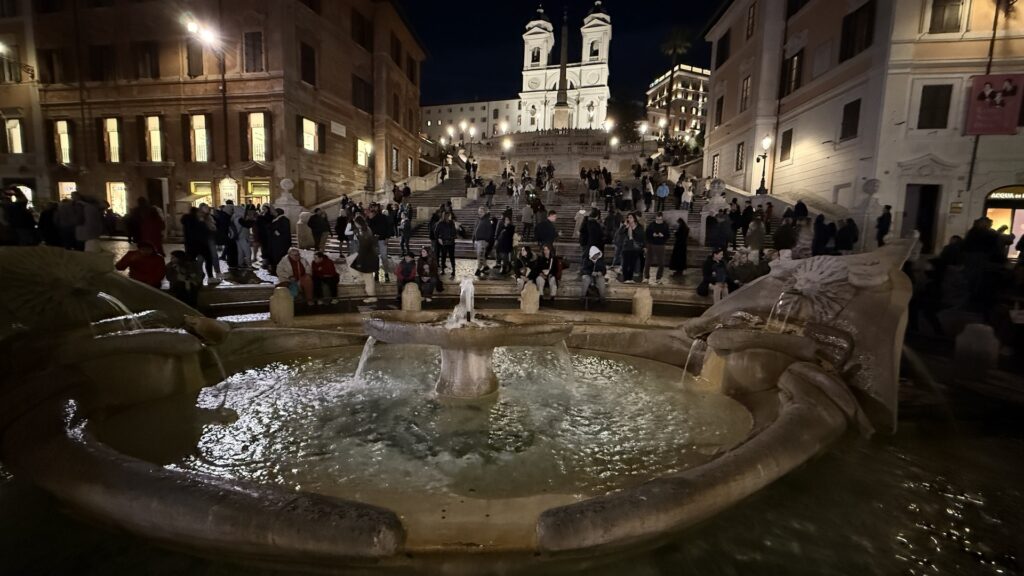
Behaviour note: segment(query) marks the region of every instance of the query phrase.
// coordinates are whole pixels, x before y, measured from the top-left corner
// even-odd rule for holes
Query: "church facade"
[[[555,28],[543,8],[539,8],[523,34],[523,61],[521,90],[517,98],[493,102],[465,102],[421,107],[421,132],[432,140],[451,139],[457,142],[494,137],[509,133],[546,131],[555,128],[555,106],[558,101],[559,83],[564,64],[566,81],[565,92],[569,113],[568,126],[573,129],[601,129],[606,118],[610,94],[609,85],[609,55],[612,32],[611,20],[602,3],[598,0],[589,11],[580,29],[582,46],[581,61],[570,63],[551,57],[555,46]]]

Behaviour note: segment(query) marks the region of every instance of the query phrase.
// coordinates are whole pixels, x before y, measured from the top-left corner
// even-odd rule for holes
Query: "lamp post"
[[[612,130],[615,124],[613,118],[606,118],[604,122],[603,121],[603,126],[607,134],[610,136]],[[606,152],[605,157],[610,159],[610,138],[608,141],[609,145],[606,148]]]
[[[500,124],[500,129],[503,135],[507,134],[509,126],[507,121],[503,120]]]
[[[20,71],[28,75],[30,80],[35,80],[36,76],[36,72],[34,67],[28,64],[22,62],[8,55],[9,49],[5,44],[0,43],[0,59],[12,63],[19,68]]]
[[[503,157],[504,157],[506,167],[511,164],[510,151],[512,147],[511,139],[505,137],[502,142]]]
[[[663,140],[667,141],[666,129],[667,125],[667,118],[662,118],[658,120],[658,124],[660,131],[660,135]]]
[[[460,145],[465,146],[465,133],[467,129],[468,125],[466,121],[462,120],[459,124],[460,132]]]
[[[772,138],[766,135],[761,142],[763,152],[757,156],[757,161],[762,163],[762,172],[760,186],[756,191],[756,194],[761,195],[767,195],[768,191],[766,187],[766,171],[768,152],[772,143]]]
[[[469,158],[472,159],[473,157],[473,145],[476,132],[476,126],[470,126],[469,131],[470,139]]]
[[[645,157],[645,136],[649,128],[648,122],[645,121],[640,123],[638,130],[639,130],[641,143],[641,155]]]
[[[228,110],[226,76],[226,56],[217,31],[194,20],[190,20],[186,22],[186,30],[203,45],[213,51],[217,55],[220,77],[220,85],[223,132],[223,167],[229,177],[230,174],[228,119]],[[222,2],[218,0],[218,21],[223,22],[223,9]]]

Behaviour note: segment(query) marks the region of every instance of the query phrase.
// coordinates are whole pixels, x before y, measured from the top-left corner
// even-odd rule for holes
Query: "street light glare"
[[[6,53],[7,51],[7,47],[4,43],[0,42],[0,54]]]
[[[610,141],[611,146],[614,147],[618,145],[619,143],[619,138],[615,136],[613,136]]]
[[[639,127],[639,132],[642,134],[646,134],[646,133],[648,129],[648,123],[646,122],[642,122]]]
[[[667,119],[663,118],[661,118],[658,123],[659,128],[660,128],[664,129],[667,125]]]
[[[476,133],[476,128],[475,126],[471,126],[469,129],[469,133],[471,137],[474,137]]]
[[[201,28],[198,33],[198,37],[201,42],[206,45],[211,46],[215,44],[217,40],[217,36],[211,29],[207,28]]]
[[[467,122],[464,120],[459,123],[460,130],[465,131],[467,127]]]
[[[761,143],[763,150],[767,152],[770,148],[771,147],[772,139],[770,136],[766,136],[762,139]]]
[[[506,151],[510,150],[512,144],[510,139],[507,138],[503,140],[502,144],[502,148]]]
[[[607,132],[611,132],[615,124],[613,119],[611,118],[607,118],[604,122],[604,127]]]
[[[200,28],[197,22],[191,20],[186,23],[186,27],[187,31],[191,34],[197,34]]]

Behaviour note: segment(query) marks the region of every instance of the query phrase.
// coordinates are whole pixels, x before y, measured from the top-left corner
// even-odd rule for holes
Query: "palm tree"
[[[669,75],[668,94],[666,101],[666,111],[667,127],[670,134],[672,129],[672,105],[674,93],[674,70],[680,58],[688,53],[691,46],[691,41],[692,35],[690,30],[684,28],[676,27],[670,31],[661,47],[662,52],[671,58],[671,67]]]

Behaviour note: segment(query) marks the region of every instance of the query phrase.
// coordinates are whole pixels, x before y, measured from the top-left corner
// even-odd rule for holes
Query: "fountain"
[[[898,241],[870,254],[776,262],[770,273],[686,322],[600,313],[551,313],[547,316],[475,309],[473,280],[463,281],[459,304],[451,314],[397,311],[330,316],[332,330],[221,326],[157,292],[124,279],[93,257],[0,248],[0,277],[20,279],[0,287],[0,344],[12,351],[0,360],[0,454],[7,468],[78,510],[142,535],[198,552],[335,569],[345,566],[406,569],[420,562],[447,573],[520,569],[644,547],[719,513],[825,451],[847,431],[891,431],[895,423],[898,359],[910,289],[899,269],[913,242]],[[97,292],[106,293],[132,311],[158,310],[165,326],[138,330],[117,315]],[[28,265],[40,256],[56,259],[72,290]],[[69,326],[50,303],[55,301],[82,321]]]
[[[429,312],[384,311],[370,314],[363,322],[365,332],[374,340],[394,344],[413,344],[437,346],[441,348],[441,367],[435,390],[440,397],[463,400],[493,398],[498,389],[498,381],[493,370],[492,354],[494,349],[501,346],[553,346],[564,341],[572,333],[572,326],[556,318],[532,315],[513,323],[476,314],[474,308],[474,287],[472,278],[465,278],[461,284],[460,301],[449,317]]]

